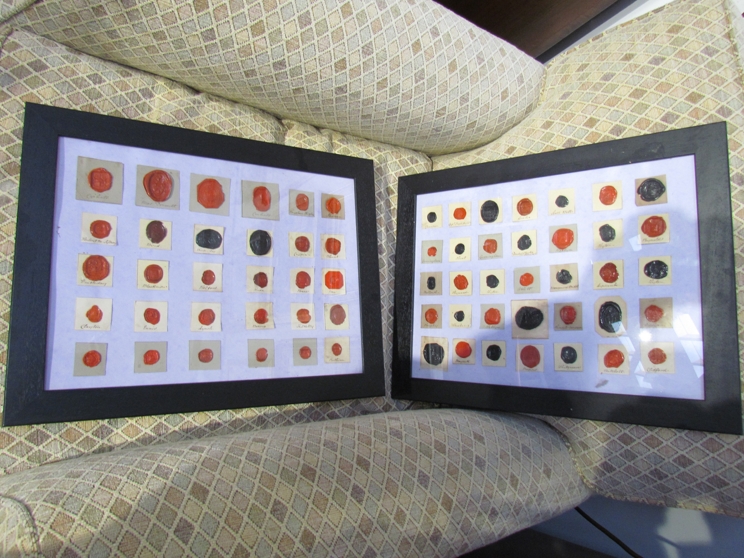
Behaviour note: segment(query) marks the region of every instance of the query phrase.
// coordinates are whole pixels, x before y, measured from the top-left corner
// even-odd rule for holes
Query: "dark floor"
[[[566,558],[611,558],[607,555],[533,530],[528,529],[512,535],[488,546],[466,554],[462,558]]]

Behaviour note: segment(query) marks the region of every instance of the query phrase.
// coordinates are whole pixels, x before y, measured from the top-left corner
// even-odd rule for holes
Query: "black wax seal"
[[[528,249],[532,246],[532,242],[529,236],[525,234],[520,237],[517,243],[517,246],[519,250],[523,251]]]
[[[616,230],[612,226],[608,224],[603,224],[599,229],[599,233],[600,239],[604,242],[612,242],[616,237]]]
[[[488,287],[492,289],[498,287],[499,283],[499,280],[495,275],[491,274],[486,277],[486,283]]]
[[[620,330],[622,319],[622,311],[620,306],[615,302],[611,301],[607,301],[600,306],[598,314],[598,320],[600,328],[609,333],[616,333]]]
[[[570,346],[565,346],[561,349],[560,356],[561,360],[567,364],[574,364],[577,360],[578,356],[577,352],[575,348]]]
[[[570,284],[573,278],[570,272],[566,269],[562,269],[556,273],[556,281],[561,284],[564,285]]]
[[[555,200],[555,205],[560,208],[566,208],[569,203],[569,201],[567,197],[563,195],[559,195]]]
[[[272,242],[270,234],[266,231],[262,230],[255,230],[250,236],[249,243],[251,250],[255,255],[262,256],[267,254],[271,250]]]
[[[432,211],[427,214],[427,220],[429,223],[433,223],[436,222],[437,218],[437,214],[436,213]]]
[[[223,238],[219,232],[213,229],[202,229],[196,236],[195,241],[198,246],[205,249],[215,250],[221,246]]]
[[[515,316],[515,322],[518,327],[525,330],[532,330],[540,326],[544,318],[543,312],[537,308],[529,306],[522,306],[517,312]]]
[[[495,222],[498,218],[499,212],[499,207],[497,203],[492,200],[487,200],[481,205],[480,214],[483,221],[487,223],[491,223]]]
[[[465,247],[463,243],[458,243],[455,247],[455,249],[454,250],[457,255],[460,255],[464,253],[465,251]]]
[[[502,352],[501,347],[495,344],[493,344],[488,346],[486,353],[487,358],[492,361],[497,361],[501,358]]]
[[[660,260],[653,260],[644,265],[644,274],[651,279],[660,280],[658,279],[663,279],[668,276],[669,269],[667,264]]]
[[[444,350],[442,346],[436,343],[427,343],[424,347],[423,351],[423,355],[426,362],[432,366],[436,366],[440,365],[443,361],[444,357]]]
[[[427,285],[427,290],[435,290],[436,288],[436,278],[432,276],[431,276],[427,278],[426,286]]]
[[[465,314],[464,311],[463,311],[459,310],[461,311],[456,311],[454,314],[454,319],[458,322],[463,322],[465,318]]]
[[[659,180],[654,178],[650,178],[643,181],[638,188],[637,192],[642,200],[646,202],[650,202],[657,201],[666,191],[665,185]]]

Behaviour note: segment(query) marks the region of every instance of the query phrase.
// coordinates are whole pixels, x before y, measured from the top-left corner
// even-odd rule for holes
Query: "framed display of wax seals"
[[[384,390],[373,169],[371,161],[32,104],[26,105],[4,418],[11,425],[271,405],[383,395]]]
[[[474,407],[734,433],[741,433],[740,382],[726,124],[720,123],[571,149],[400,178],[396,275],[396,321],[393,396]]]

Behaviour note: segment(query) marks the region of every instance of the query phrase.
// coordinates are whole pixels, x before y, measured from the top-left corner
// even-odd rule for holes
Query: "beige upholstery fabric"
[[[483,31],[429,0],[376,0],[307,2],[294,0],[203,0],[174,2],[102,0],[94,3],[46,0],[32,6],[13,20],[13,24],[90,54],[170,78],[204,91],[260,108],[280,116],[426,152],[441,153],[467,149],[494,139],[520,121],[536,105],[544,72],[542,65],[503,41]]]
[[[723,120],[728,122],[740,340],[744,338],[744,94],[736,52],[730,38],[731,25],[722,0],[684,0],[612,30],[558,57],[549,66],[543,101],[528,119],[493,143],[468,153],[435,158],[435,169],[506,158]],[[546,418],[553,425],[568,436],[577,454],[578,462],[590,485],[599,493],[616,498],[670,506],[694,508],[744,517],[744,442],[741,437],[577,420]]]
[[[0,556],[11,558],[18,556],[24,556],[35,557],[39,555],[38,535],[33,518],[24,504],[14,499],[0,496]]]
[[[15,15],[27,7],[34,3],[35,0],[0,0],[0,22],[3,22]]]
[[[403,557],[458,556],[517,530],[553,516],[582,502],[590,495],[578,476],[563,440],[543,423],[529,418],[452,410],[432,410],[381,414],[159,446],[120,451],[53,464],[0,479],[0,493],[25,505],[38,525],[39,546],[44,556],[286,556]]]

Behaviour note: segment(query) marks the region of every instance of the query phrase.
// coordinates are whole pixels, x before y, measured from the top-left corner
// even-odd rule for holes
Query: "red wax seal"
[[[199,323],[205,326],[208,326],[215,322],[216,316],[215,312],[211,309],[208,308],[203,310],[199,313],[198,318]]]
[[[211,270],[208,269],[203,272],[201,279],[201,282],[205,285],[209,286],[214,284],[216,280],[216,274]]]
[[[312,355],[312,351],[309,346],[304,346],[300,348],[299,353],[300,357],[305,360],[309,359]]]
[[[341,250],[341,243],[338,239],[332,238],[328,238],[325,243],[325,251],[332,255],[338,255]]]
[[[619,273],[616,265],[612,262],[608,262],[601,267],[599,271],[599,275],[604,282],[609,284],[614,283],[619,279]]]
[[[530,199],[526,198],[522,198],[517,204],[517,212],[522,216],[526,216],[533,212],[534,207],[533,203]]]
[[[102,359],[101,355],[98,351],[94,350],[89,350],[91,351],[86,352],[82,359],[83,364],[88,367],[93,367],[97,366],[101,363]]]
[[[341,271],[328,271],[325,275],[324,282],[327,289],[332,290],[337,290],[343,288],[344,284],[344,277]]]
[[[307,211],[309,207],[309,197],[305,194],[301,193],[296,196],[295,201],[296,208],[301,211]]]
[[[271,194],[269,190],[264,186],[259,186],[253,189],[253,204],[257,211],[264,212],[269,210],[271,206]]]
[[[111,224],[105,220],[96,220],[90,223],[90,233],[94,238],[99,239],[103,239],[108,237],[111,232],[112,228]]]
[[[97,255],[91,255],[85,259],[82,265],[82,272],[87,279],[93,281],[102,281],[107,278],[110,272],[110,266],[105,257]]]
[[[144,320],[148,323],[152,325],[157,325],[160,320],[160,313],[157,309],[153,308],[147,308],[144,312]]]
[[[197,356],[198,360],[203,363],[208,363],[212,361],[214,357],[214,354],[212,350],[208,348],[200,350]]]
[[[331,321],[334,325],[341,325],[346,319],[346,313],[342,305],[336,304],[330,308],[329,313],[329,317]]]
[[[164,275],[164,270],[160,265],[156,264],[149,264],[145,269],[143,274],[146,281],[151,284],[157,284],[163,279]]]
[[[665,218],[658,216],[651,216],[644,221],[641,227],[642,232],[647,236],[651,238],[656,238],[664,234],[667,228]]]
[[[484,318],[485,323],[489,325],[498,325],[501,321],[501,314],[499,310],[495,308],[489,308],[486,312]]]
[[[568,305],[564,306],[560,309],[559,315],[564,324],[569,325],[573,324],[577,317],[577,310],[572,306]]]
[[[265,288],[268,284],[268,277],[266,273],[262,272],[259,272],[254,275],[253,280],[254,284],[260,288]]]
[[[573,243],[574,239],[574,234],[572,230],[567,228],[560,228],[555,231],[552,237],[552,243],[558,248],[562,250],[566,249]]]
[[[295,283],[298,289],[304,289],[310,286],[311,282],[311,277],[306,271],[301,271],[296,274]]]
[[[651,363],[657,365],[663,364],[667,359],[666,352],[659,348],[652,348],[648,353],[648,358]]]
[[[664,315],[663,309],[656,305],[651,304],[644,311],[644,315],[647,321],[654,323],[656,323],[662,319]]]
[[[430,308],[425,312],[424,317],[426,322],[430,324],[434,324],[437,322],[438,318],[438,313],[434,308]]]
[[[427,251],[427,255],[430,257],[435,257],[437,254],[437,248],[434,246],[430,246]]]
[[[454,278],[453,282],[457,290],[464,290],[468,288],[469,284],[467,277],[463,275],[458,275]]]
[[[460,358],[465,359],[469,357],[472,353],[472,349],[469,343],[465,341],[461,341],[456,344],[455,351]]]
[[[265,362],[268,358],[269,354],[267,349],[263,348],[260,348],[256,351],[255,356],[257,361],[260,362]]]
[[[216,209],[222,206],[225,200],[225,195],[222,189],[220,182],[212,178],[208,178],[197,184],[197,200],[199,204],[208,209]]]
[[[520,276],[519,281],[520,285],[526,287],[532,285],[534,282],[534,277],[531,273],[527,272],[529,273],[525,273]]]
[[[539,350],[535,346],[531,345],[526,345],[520,352],[520,359],[524,366],[528,368],[533,368],[537,367],[540,363],[541,359]]]
[[[167,236],[168,231],[163,222],[158,220],[155,220],[148,223],[146,227],[146,235],[149,240],[154,244],[158,244],[162,242]]]
[[[260,308],[254,312],[254,322],[261,325],[267,323],[269,316],[267,310],[263,308]]]
[[[498,248],[498,244],[496,240],[494,239],[486,239],[483,245],[483,251],[489,254],[495,254]]]
[[[625,359],[623,354],[620,350],[614,349],[606,353],[603,360],[605,367],[610,368],[618,368],[624,363]]]
[[[336,356],[340,356],[342,352],[342,346],[338,343],[334,343],[331,349],[332,353]]]
[[[304,253],[309,251],[310,247],[310,240],[305,236],[300,236],[295,239],[295,248],[299,251]]]
[[[86,316],[89,321],[93,323],[98,323],[102,320],[103,316],[103,312],[97,305],[93,305],[86,313]]]
[[[327,199],[325,206],[328,212],[333,215],[337,215],[341,211],[342,207],[341,202],[335,197],[331,197]]]
[[[143,179],[143,184],[146,194],[154,201],[160,203],[165,201],[171,196],[172,190],[172,178],[168,173],[159,169],[148,172]]]
[[[143,356],[143,363],[148,366],[156,364],[160,359],[160,355],[159,351],[152,349],[145,352]]]
[[[456,220],[461,220],[465,219],[467,215],[467,211],[464,207],[459,207],[454,210],[453,215]]]
[[[88,175],[88,183],[93,190],[99,193],[107,191],[112,187],[113,177],[111,173],[106,169],[101,166],[90,171]]]
[[[305,324],[309,323],[311,320],[311,315],[309,311],[309,310],[303,308],[303,309],[298,310],[296,314],[297,319],[300,323]]]
[[[617,201],[618,193],[615,187],[610,185],[608,185],[601,188],[599,194],[599,200],[603,205],[608,206],[612,205]]]

